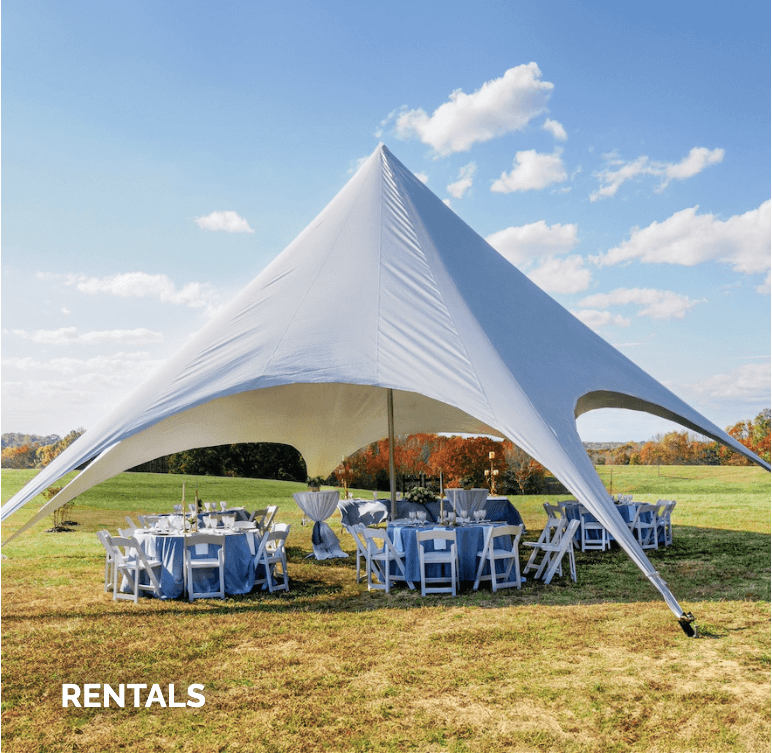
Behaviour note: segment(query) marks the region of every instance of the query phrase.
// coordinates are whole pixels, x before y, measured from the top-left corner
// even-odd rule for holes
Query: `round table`
[[[477,553],[483,549],[485,530],[491,526],[503,525],[499,522],[450,526],[443,526],[435,524],[418,525],[396,521],[387,525],[387,534],[397,550],[404,553],[406,574],[409,581],[421,583],[420,564],[416,532],[434,529],[454,530],[456,534],[457,548],[459,560],[459,581],[475,581],[478,566]],[[426,542],[427,551],[432,551],[434,547],[433,542]],[[449,565],[430,565],[429,568],[449,568]],[[426,571],[429,577],[439,576],[439,572]],[[486,564],[483,574],[490,574],[489,566]],[[497,563],[502,568],[501,572],[505,572],[505,563]],[[501,545],[510,544],[507,537],[506,542],[502,539]]]
[[[174,599],[183,595],[185,579],[183,554],[186,540],[192,534],[166,533],[149,529],[135,531],[134,536],[140,547],[149,558],[160,560],[162,564],[160,580],[162,599]],[[234,531],[225,529],[215,529],[206,533],[215,533],[223,537],[225,556],[225,593],[232,595],[249,593],[255,585],[255,566],[254,561],[261,539],[259,532],[251,529]],[[217,590],[217,575],[209,575],[206,571],[196,570],[194,574],[197,589],[206,584],[201,590]],[[206,553],[193,551],[192,557],[207,557]]]

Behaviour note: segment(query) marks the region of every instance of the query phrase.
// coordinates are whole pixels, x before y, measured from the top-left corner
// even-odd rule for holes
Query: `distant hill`
[[[62,440],[60,436],[55,434],[46,436],[24,434],[18,433],[3,433],[1,439],[2,445],[2,449],[9,447],[18,447],[26,445],[46,446]]]

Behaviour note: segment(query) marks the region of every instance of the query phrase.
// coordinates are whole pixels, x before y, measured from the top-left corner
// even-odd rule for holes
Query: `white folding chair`
[[[136,530],[142,527],[140,523],[140,525],[135,524],[134,522],[130,516],[125,516],[125,519],[131,529]]]
[[[514,587],[521,589],[519,555],[519,542],[523,531],[524,525],[507,525],[497,527],[489,526],[485,529],[483,549],[476,554],[480,560],[473,589],[478,590],[481,580],[490,580],[493,592],[500,588]],[[507,562],[505,573],[497,573],[496,562]],[[487,561],[490,569],[490,575],[482,575]],[[509,543],[503,547],[499,541],[503,537],[507,537]],[[495,545],[498,539],[500,544]]]
[[[367,542],[363,535],[360,531],[360,527],[365,527],[362,523],[357,523],[350,526],[342,522],[342,527],[350,534],[356,546],[356,582],[361,583],[361,562],[364,560],[366,568],[367,554]]]
[[[537,567],[536,578],[542,577],[546,585],[550,583],[556,572],[562,573],[562,559],[567,553],[569,558],[570,575],[573,581],[577,581],[573,544],[573,538],[581,521],[575,519],[569,521],[565,519],[558,521],[560,525],[554,527],[555,531],[550,541],[541,539],[537,542],[524,542],[524,545],[534,547],[534,552],[525,571],[531,566],[531,560],[535,561],[539,552],[543,554],[541,563]]]
[[[276,505],[265,507],[265,511],[258,511],[259,513],[263,513],[262,517],[257,526],[259,531],[264,532],[272,530],[274,519],[279,507]]]
[[[258,530],[263,530],[263,524],[265,519],[268,512],[268,507],[262,509],[254,510],[249,517],[249,521],[255,523]]]
[[[547,502],[543,503],[543,507],[549,518],[556,518],[565,517],[565,510],[557,505],[553,505]]]
[[[421,593],[423,597],[428,593],[451,593],[455,596],[457,592],[458,582],[458,561],[456,531],[443,529],[431,529],[424,531],[417,531],[416,538],[418,547],[421,578]],[[451,577],[443,576],[427,577],[427,565],[450,565]],[[434,545],[434,551],[426,551],[426,545],[430,540]],[[450,582],[449,586],[431,586],[427,584]]]
[[[266,572],[263,578],[256,577],[255,585],[261,585],[272,593],[277,590],[289,590],[289,583],[285,544],[290,528],[290,524],[277,524],[273,529],[263,534],[254,562],[257,576],[257,569],[262,566]],[[281,564],[282,583],[278,580],[276,570]]]
[[[105,550],[105,561],[104,588],[105,592],[111,590],[113,582],[115,576],[114,571],[114,559],[113,550],[108,541],[110,533],[106,530],[96,531],[97,537]]]
[[[384,590],[388,594],[390,590],[392,581],[405,581],[411,589],[414,587],[407,577],[405,563],[404,554],[398,551],[388,536],[385,529],[374,529],[368,528],[359,523],[358,531],[366,543],[366,562],[368,590]],[[392,573],[391,563],[396,563],[398,573]]]
[[[545,526],[536,542],[523,542],[523,545],[534,548],[522,573],[526,574],[533,570],[539,570],[539,563],[537,560],[541,550],[540,548],[542,544],[551,544],[555,539],[559,540],[561,532],[565,528],[568,519],[565,517],[560,518],[549,516]],[[562,566],[559,574],[562,575]],[[539,577],[540,571],[535,576]]]
[[[185,537],[185,559],[186,585],[189,601],[199,598],[207,598],[216,597],[225,599],[225,554],[224,547],[225,539],[223,535],[200,533],[190,535]],[[196,570],[216,571],[219,587],[215,590],[195,590],[193,577]],[[216,552],[214,556],[210,555],[211,547],[216,547]]]
[[[630,531],[635,535],[642,549],[658,549],[657,524],[657,510],[656,506],[651,504],[639,503],[634,517],[629,526]]]
[[[610,548],[610,542],[608,532],[602,524],[596,520],[590,511],[586,509],[583,505],[579,505],[580,535],[581,551],[597,550],[604,551]]]
[[[112,537],[108,534],[104,539],[112,550],[114,562],[113,593],[114,600],[127,599],[137,603],[140,591],[150,591],[160,599],[161,593],[159,577],[162,565],[161,561],[148,559],[135,538]],[[125,594],[119,590],[119,580],[122,576],[128,581],[130,592]],[[147,576],[150,582],[146,584],[140,583],[144,572]]]
[[[657,504],[657,539],[659,539],[659,531],[662,530],[663,539],[665,546],[671,545],[673,541],[671,520],[672,512],[676,504],[676,501],[659,500]]]
[[[142,531],[145,529],[122,528],[118,528],[118,533],[119,537],[125,538],[129,538],[133,537],[136,531]]]

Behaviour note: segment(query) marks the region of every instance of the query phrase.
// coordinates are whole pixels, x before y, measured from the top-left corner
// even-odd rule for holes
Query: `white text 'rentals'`
[[[62,684],[62,707],[90,708],[115,706],[125,708],[127,695],[135,708],[157,705],[164,708],[201,707],[205,704],[204,684],[193,684],[187,687],[187,700],[175,700],[175,689],[173,684],[168,685],[166,696],[158,683],[149,685],[142,683],[122,683],[115,688],[108,684],[90,683],[82,686],[75,684]]]

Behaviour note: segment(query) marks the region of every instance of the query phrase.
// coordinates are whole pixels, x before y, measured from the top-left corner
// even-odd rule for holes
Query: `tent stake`
[[[396,489],[394,459],[394,417],[393,390],[389,388],[387,391],[387,409],[388,425],[389,447],[389,475],[391,507],[391,520],[396,519]]]

